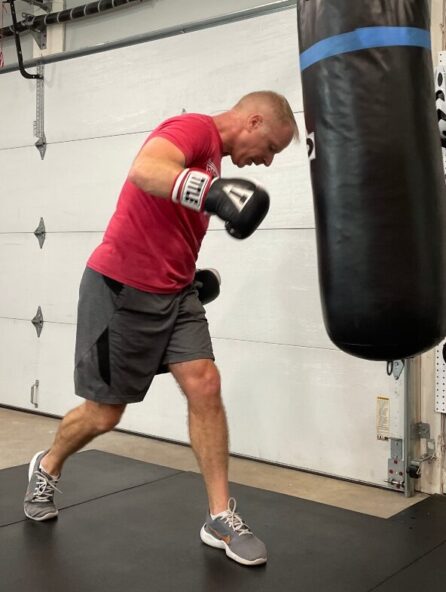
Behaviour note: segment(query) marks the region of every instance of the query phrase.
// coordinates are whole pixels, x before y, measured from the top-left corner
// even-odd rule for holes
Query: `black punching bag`
[[[432,59],[430,47],[430,14],[427,0],[298,0],[298,22],[301,72],[315,212],[320,287],[324,320],[329,337],[342,351],[369,360],[391,360],[414,356],[436,346],[446,334],[446,258],[445,254],[446,202],[440,138],[436,114]]]

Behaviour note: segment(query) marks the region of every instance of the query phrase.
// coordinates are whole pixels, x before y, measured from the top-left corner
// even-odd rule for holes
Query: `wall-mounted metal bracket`
[[[35,15],[34,15],[28,13],[22,12],[22,25],[28,28],[32,35],[36,43],[40,49],[47,49],[47,26],[42,22],[35,22]]]
[[[41,308],[39,305],[37,312],[35,316],[31,321],[32,323],[35,327],[37,332],[37,336],[40,337],[43,328],[44,322],[44,320]]]
[[[421,474],[421,466],[423,462],[431,462],[436,460],[436,444],[435,440],[430,438],[430,424],[418,422],[412,426],[412,438],[426,439],[426,453],[419,458],[413,459],[411,460],[407,469],[408,474],[411,478],[416,479],[420,478]]]
[[[41,77],[37,80],[36,87],[36,119],[34,122],[33,128],[34,136],[38,138],[35,145],[38,150],[43,161],[45,155],[47,146],[44,128],[44,64],[37,65],[37,71]]]
[[[392,489],[403,492],[405,484],[405,466],[403,452],[403,439],[390,438],[391,448],[391,458],[388,459],[388,478],[386,482],[390,485]]]
[[[14,36],[17,54],[18,63],[19,69],[23,77],[27,79],[40,79],[42,75],[38,74],[31,74],[25,70],[23,60],[23,56],[21,46],[20,39],[18,31],[18,24],[15,9],[15,0],[5,0],[10,4],[11,12],[11,16],[13,24]]]
[[[34,233],[37,238],[39,242],[40,248],[42,249],[46,236],[46,230],[43,217],[41,217],[39,224],[37,228]]]
[[[391,361],[387,362],[387,373],[389,376],[393,375],[393,377],[397,380],[399,379],[404,369],[405,365],[405,364],[404,360],[394,360],[396,361]]]

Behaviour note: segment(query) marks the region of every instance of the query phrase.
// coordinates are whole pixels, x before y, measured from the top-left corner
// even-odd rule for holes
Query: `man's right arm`
[[[146,192],[159,197],[168,198],[171,196],[172,188],[175,180],[184,168],[186,158],[182,151],[171,142],[161,137],[154,137],[145,144],[135,159],[129,172],[128,176],[128,180],[141,189]]]
[[[215,214],[225,222],[227,231],[235,238],[246,238],[252,234],[263,220],[269,208],[269,197],[266,191],[255,183],[244,179],[230,179],[214,178],[208,173],[199,169],[185,168],[186,157],[172,142],[160,137],[155,137],[148,141],[137,156],[129,172],[128,180],[147,193],[164,198],[169,198],[183,206],[199,212],[204,211]]]

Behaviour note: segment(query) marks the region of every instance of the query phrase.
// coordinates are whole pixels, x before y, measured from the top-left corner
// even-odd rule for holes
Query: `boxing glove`
[[[213,178],[203,170],[190,168],[182,171],[175,181],[171,195],[171,199],[175,202],[197,211],[205,211],[211,214],[215,214],[226,222],[225,227],[229,234],[235,238],[244,239],[251,235],[258,227],[265,217],[269,209],[269,195],[262,187],[247,179],[235,179]]]
[[[217,270],[208,268],[209,269],[197,269],[195,274],[194,281],[196,287],[198,291],[198,295],[200,300],[203,305],[210,303],[218,297],[220,293],[221,278]]]

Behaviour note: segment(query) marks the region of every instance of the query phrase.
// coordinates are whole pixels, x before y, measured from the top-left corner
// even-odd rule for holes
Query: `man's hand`
[[[186,207],[199,211],[205,211],[216,215],[226,222],[225,228],[234,238],[243,239],[248,237],[256,230],[267,214],[270,202],[268,193],[260,186],[251,181],[244,179],[236,179],[212,178],[207,172],[197,169],[184,169],[176,179],[172,192],[172,200]]]
[[[217,270],[209,268],[207,269],[197,269],[194,278],[194,282],[198,290],[198,296],[203,305],[210,303],[218,297],[220,292],[221,279]]]

